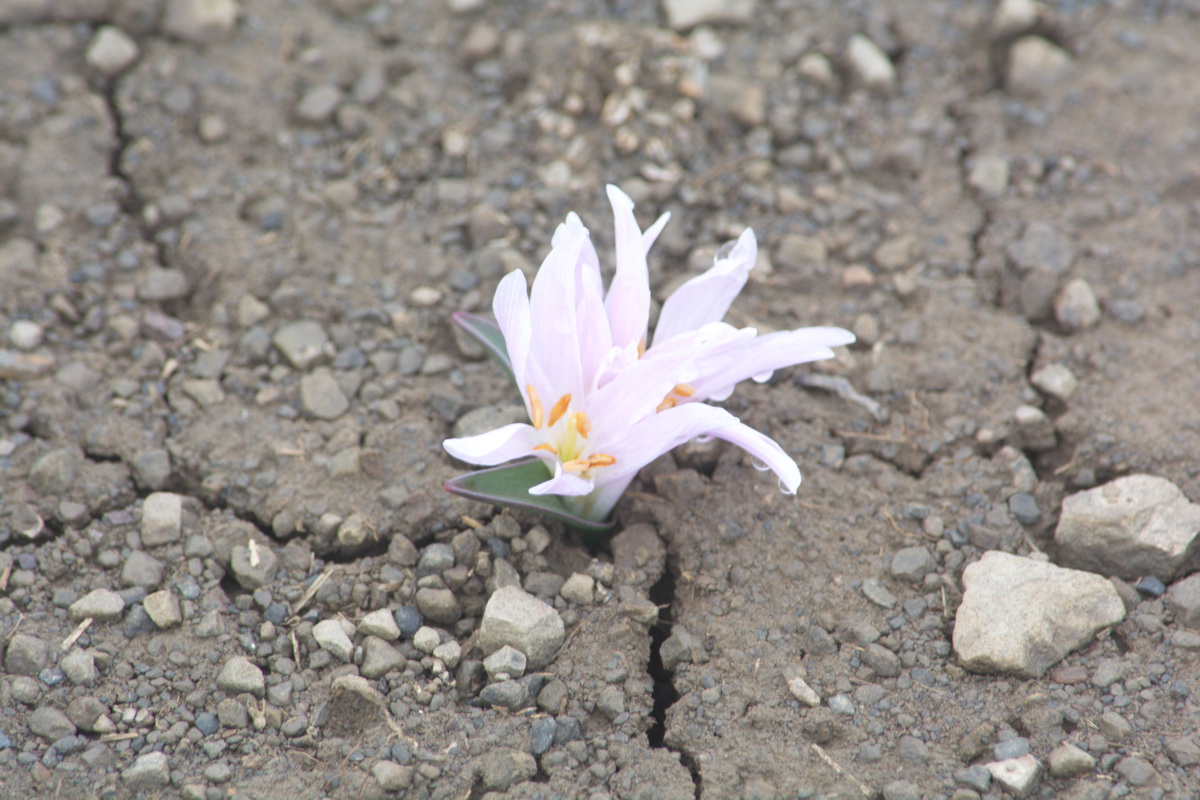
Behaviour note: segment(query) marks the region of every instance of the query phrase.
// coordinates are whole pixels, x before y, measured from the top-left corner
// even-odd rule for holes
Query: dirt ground
[[[990,549],[1057,557],[1053,536],[1062,497],[1130,473],[1162,475],[1198,502],[1200,290],[1200,6],[1185,1],[1024,3],[555,0],[0,0],[0,642],[0,793],[7,797],[999,798],[1007,791],[980,766],[1028,749],[1042,767],[1030,797],[1198,797],[1200,666],[1159,591],[1125,592],[1129,614],[1038,679],[966,672],[950,646],[964,568]],[[617,509],[621,534],[591,547],[558,525],[447,495],[441,483],[462,470],[440,448],[448,435],[509,417],[515,399],[501,372],[448,324],[453,310],[487,311],[499,277],[518,267],[532,275],[565,213],[578,211],[611,266],[610,181],[634,197],[642,224],[673,214],[650,260],[656,300],[709,263],[718,246],[753,226],[764,255],[729,319],[764,330],[839,324],[860,339],[836,359],[742,387],[724,406],[795,454],[806,479],[793,499],[731,446],[692,443],[648,467]],[[567,642],[546,669],[489,685],[476,630],[490,593],[513,579],[554,606],[566,624]],[[180,497],[174,529],[149,529],[150,496]],[[423,619],[454,652],[421,650],[405,623]],[[83,616],[76,604],[96,588],[114,591],[120,606]],[[353,648],[339,657],[317,623],[341,618]],[[892,559],[917,546],[933,557],[924,572],[908,576]],[[1068,770],[1049,757],[1066,742],[1092,757]],[[379,608],[396,614],[398,641],[364,619]],[[1068,368],[1076,384],[1032,380],[1050,364]],[[588,576],[586,597],[562,588],[574,572]],[[260,682],[230,678],[245,657]],[[794,690],[799,677],[820,699],[813,708]]]

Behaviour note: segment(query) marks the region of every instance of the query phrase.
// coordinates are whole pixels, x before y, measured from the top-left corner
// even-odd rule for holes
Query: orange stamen
[[[673,392],[683,397],[691,397],[695,395],[696,391],[695,387],[689,384],[684,383],[675,385]]]
[[[541,444],[537,445],[532,450],[544,450],[556,455],[559,453],[556,447],[550,444],[546,443]]]
[[[607,454],[595,454],[588,458],[589,465],[592,467],[603,467],[610,466],[616,463],[615,457]]]
[[[578,458],[567,461],[562,464],[562,469],[567,472],[583,472],[591,466],[589,459],[585,458]]]
[[[644,355],[646,348],[645,341],[645,337],[642,337],[639,341],[637,350],[639,359]]]
[[[572,397],[571,393],[567,393],[560,397],[551,410],[548,423],[551,427],[559,420],[569,407]]]
[[[573,419],[576,429],[580,436],[586,439],[589,435],[591,430],[590,420],[585,412],[580,411],[573,414]]]
[[[668,394],[656,408],[656,412],[661,412],[674,407],[677,405],[677,401],[672,395]]]
[[[544,408],[538,394],[531,383],[526,386],[530,404],[531,421],[535,428],[541,428],[545,422]]]

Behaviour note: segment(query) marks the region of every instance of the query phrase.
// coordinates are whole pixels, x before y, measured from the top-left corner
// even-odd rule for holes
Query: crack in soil
[[[698,765],[688,752],[671,747],[665,743],[667,710],[680,699],[680,694],[674,683],[673,673],[664,667],[661,655],[662,644],[670,636],[676,591],[676,576],[669,563],[661,577],[650,590],[648,598],[659,607],[659,619],[651,629],[651,648],[647,671],[654,681],[652,694],[653,706],[651,713],[653,723],[646,733],[651,748],[667,749],[677,754],[682,764],[688,769],[695,787],[695,798],[701,798],[702,778]]]

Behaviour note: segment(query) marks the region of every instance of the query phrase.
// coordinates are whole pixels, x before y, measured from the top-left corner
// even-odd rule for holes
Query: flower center
[[[617,462],[614,456],[601,453],[586,454],[591,427],[590,419],[584,411],[570,412],[572,397],[570,393],[562,395],[553,405],[547,419],[541,399],[533,385],[526,386],[529,402],[532,422],[535,428],[543,430],[548,440],[535,446],[532,450],[543,450],[558,456],[566,472],[584,472],[593,468],[611,466]]]

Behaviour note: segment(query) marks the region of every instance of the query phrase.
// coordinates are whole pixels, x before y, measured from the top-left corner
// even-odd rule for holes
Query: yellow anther
[[[696,394],[696,390],[694,386],[684,383],[676,385],[673,389],[673,393],[683,397],[691,397]]]
[[[638,354],[638,358],[641,358],[644,354],[646,350],[645,337],[642,337],[639,341],[637,350]]]
[[[530,405],[531,421],[535,428],[541,428],[545,421],[544,408],[538,394],[531,383],[526,386]]]
[[[677,402],[674,396],[669,393],[656,408],[656,412],[661,412],[676,406]]]
[[[569,407],[572,397],[571,393],[567,393],[560,397],[551,410],[548,423],[551,427],[559,420]]]
[[[562,469],[567,472],[581,472],[587,470],[591,465],[589,458],[577,458],[564,462],[562,465]]]
[[[556,447],[550,444],[546,443],[541,444],[537,445],[532,450],[544,450],[556,455],[559,453]]]
[[[589,457],[588,456],[589,467],[603,467],[610,466],[616,463],[615,457],[607,454],[595,454]]]
[[[585,439],[589,436],[591,429],[590,419],[585,412],[580,411],[573,415],[572,421],[577,432]]]

